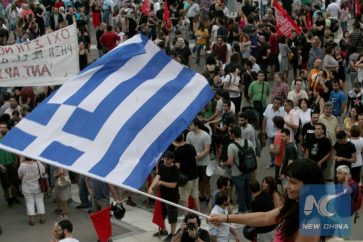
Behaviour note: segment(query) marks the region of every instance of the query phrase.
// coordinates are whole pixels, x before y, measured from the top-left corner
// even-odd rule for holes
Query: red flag
[[[194,201],[193,197],[191,196],[189,196],[188,201],[188,208],[193,209],[196,207]]]
[[[292,28],[293,29],[295,29],[298,34],[302,33],[300,28],[291,17],[287,14],[286,10],[282,8],[282,6],[276,1],[278,0],[274,0],[274,4],[275,12],[276,19],[277,31],[279,35],[284,35],[288,38],[290,38]]]
[[[93,225],[95,229],[100,242],[107,242],[112,236],[112,230],[110,218],[111,218],[110,212],[111,208],[111,206],[110,206],[101,210],[90,215]]]
[[[167,30],[169,30],[173,27],[172,26],[170,18],[169,10],[167,2],[167,0],[165,0],[164,5],[163,19],[165,22],[165,26]]]
[[[311,14],[309,10],[306,15],[306,26],[309,31],[311,28],[311,22],[312,24],[311,19]]]
[[[357,17],[360,13],[360,0],[355,0],[355,14]]]
[[[153,214],[152,222],[160,227],[158,228],[160,229],[165,229],[165,225],[162,212],[162,205],[160,201],[158,200],[155,201],[155,202]],[[159,190],[157,196],[160,197],[160,192]]]
[[[147,16],[150,16],[151,11],[150,8],[149,0],[144,0],[144,2],[142,8],[142,13]]]

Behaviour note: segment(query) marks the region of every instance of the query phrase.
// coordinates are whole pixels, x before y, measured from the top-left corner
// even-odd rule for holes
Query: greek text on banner
[[[15,86],[34,86],[57,85],[62,84],[69,79],[79,73],[79,63],[78,44],[76,27],[74,24],[67,27],[45,35],[31,41],[19,44],[4,46],[0,46],[0,86],[4,87]]]

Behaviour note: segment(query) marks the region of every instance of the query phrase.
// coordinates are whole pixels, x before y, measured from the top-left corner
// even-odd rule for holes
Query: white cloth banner
[[[4,46],[0,46],[0,86],[4,87],[23,86],[36,86],[57,85],[62,84],[69,79],[79,73],[79,54],[76,24],[75,24],[45,35],[26,43]]]

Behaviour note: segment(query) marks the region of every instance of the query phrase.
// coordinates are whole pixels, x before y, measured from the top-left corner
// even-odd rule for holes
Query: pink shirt
[[[293,242],[293,240],[287,240],[289,241],[283,240],[281,230],[279,229],[277,229],[275,233],[273,242]]]

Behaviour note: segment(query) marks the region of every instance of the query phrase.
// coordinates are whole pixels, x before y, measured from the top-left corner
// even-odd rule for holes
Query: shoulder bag
[[[48,177],[41,174],[39,164],[37,160],[36,163],[38,167],[39,178],[38,180],[40,187],[41,192],[48,192],[49,190],[49,186]]]

